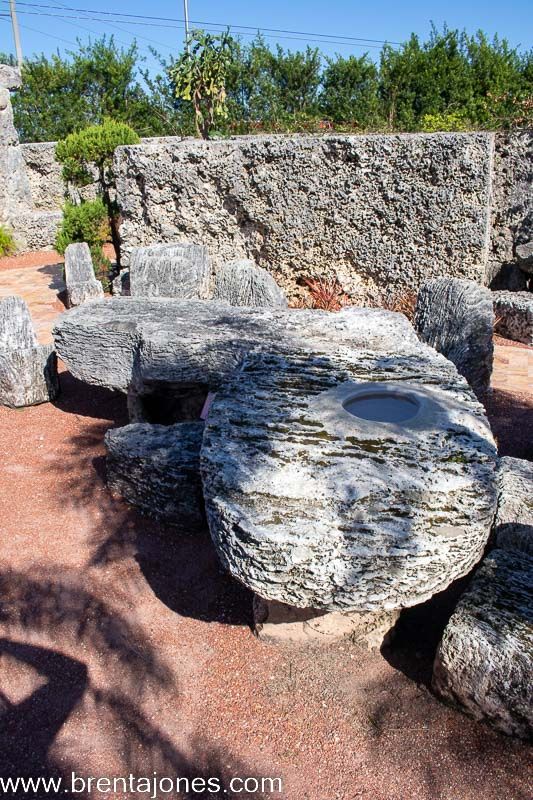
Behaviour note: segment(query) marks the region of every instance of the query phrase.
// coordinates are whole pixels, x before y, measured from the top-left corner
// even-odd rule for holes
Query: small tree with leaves
[[[190,34],[185,51],[169,71],[174,84],[176,98],[191,102],[194,109],[197,136],[208,139],[217,118],[225,119],[227,115],[227,105],[226,82],[232,59],[232,39],[227,32],[217,36],[212,35],[201,30],[195,30]]]
[[[127,125],[107,118],[102,125],[91,126],[70,135],[56,144],[56,157],[63,165],[63,177],[67,182],[79,187],[87,186],[96,180],[98,192],[107,211],[112,239],[118,263],[120,265],[119,209],[116,200],[116,189],[112,165],[114,152],[117,146],[137,144],[140,140],[134,130]]]

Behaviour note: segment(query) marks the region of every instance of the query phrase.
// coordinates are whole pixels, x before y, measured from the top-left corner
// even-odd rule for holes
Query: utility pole
[[[187,54],[189,51],[189,17],[188,4],[188,0],[183,0],[184,10],[185,43]]]
[[[22,54],[22,49],[21,45],[20,36],[16,11],[16,5],[15,0],[10,0],[10,9],[16,54],[17,61],[19,70],[23,69],[22,68],[22,63],[23,59]]]

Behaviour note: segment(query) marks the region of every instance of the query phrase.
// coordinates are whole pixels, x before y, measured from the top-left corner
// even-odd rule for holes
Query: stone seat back
[[[493,338],[494,318],[492,292],[472,281],[455,278],[437,278],[423,284],[418,295],[414,324],[420,339],[433,347],[454,363],[461,375],[466,378],[478,397],[483,397],[489,389],[493,363]]]
[[[38,345],[29,310],[24,300],[16,295],[0,299],[0,350],[11,351],[32,349]]]
[[[189,242],[180,243],[160,244],[136,248],[132,253],[130,261],[130,291],[132,296],[145,297],[160,297],[208,300],[210,290],[211,270],[207,247]]]
[[[67,286],[77,284],[96,281],[90,250],[86,242],[69,244],[65,252],[65,279]]]

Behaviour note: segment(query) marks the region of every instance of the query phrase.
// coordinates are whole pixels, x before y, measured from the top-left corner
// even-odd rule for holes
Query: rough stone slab
[[[270,307],[287,307],[287,300],[284,293],[272,277],[266,270],[259,267],[252,261],[244,259],[229,262],[221,266],[215,274],[215,282],[213,299],[227,302],[233,306]]]
[[[461,708],[478,720],[485,720],[504,733],[526,738],[533,734],[533,559],[523,553],[508,550],[496,549],[486,558],[478,570],[470,587],[462,597],[446,628],[436,656],[433,675],[433,687],[440,696]]]
[[[527,292],[498,291],[492,292],[496,322],[494,330],[501,335],[528,345],[533,346],[533,293]]]
[[[4,298],[0,298],[0,349],[5,350],[28,349],[37,346],[37,339],[35,334],[31,317],[27,304],[22,298],[13,295]]]
[[[205,525],[205,513],[199,469],[200,451],[204,426],[203,421],[170,426],[143,424],[134,424],[108,431],[105,437],[107,452],[107,475],[108,487],[113,494],[120,496],[149,516],[177,526],[185,532],[192,532]]]
[[[65,251],[65,277],[67,296],[67,306],[72,307],[78,306],[88,301],[105,297],[101,281],[96,279],[89,247],[86,242],[69,244]]]
[[[28,308],[24,300],[16,295],[0,299],[0,404],[10,407],[23,407],[53,400],[59,394],[59,381],[57,373],[57,360],[53,347],[49,345],[42,346],[38,344]]]
[[[529,274],[533,274],[533,240],[517,246],[515,252],[520,269]]]
[[[363,644],[370,649],[379,648],[392,637],[393,629],[400,615],[400,611],[366,612],[324,612],[311,609],[299,609],[274,601],[267,601],[255,594],[253,603],[254,619],[254,629],[257,636],[268,643],[281,644],[289,643],[326,645],[337,640],[349,637],[351,641]]]
[[[209,296],[211,270],[207,248],[190,242],[159,244],[135,249],[131,255],[130,268],[130,292],[132,296],[205,299]]]
[[[129,269],[125,268],[120,270],[119,274],[116,276],[112,282],[112,294],[115,296],[130,296],[130,278]]]
[[[20,210],[12,220],[12,226],[19,249],[30,251],[54,248],[57,235],[63,216],[61,211],[54,212],[50,211]]]
[[[493,282],[502,267],[517,263],[516,246],[533,239],[533,230],[527,231],[533,219],[533,183],[531,179],[531,164],[533,160],[533,130],[497,133],[495,139],[491,201],[489,209],[491,227],[486,282],[495,288],[511,288]]]
[[[479,397],[484,396],[489,389],[493,363],[493,339],[494,317],[492,295],[489,290],[470,281],[451,278],[440,278],[424,283],[418,294],[415,319],[415,327],[423,341],[429,344],[453,362],[461,375],[465,377]]]
[[[59,395],[59,381],[57,371],[57,358],[52,345],[40,345],[30,349],[4,350],[0,349],[0,404],[13,408],[35,405],[53,400]]]
[[[5,64],[0,64],[0,86],[9,90],[13,90],[19,88],[22,84],[20,70],[13,66]]]
[[[395,610],[421,603],[467,572],[479,561],[490,533],[496,506],[496,448],[483,409],[453,365],[433,350],[420,344],[417,350],[380,353],[338,346],[323,353],[311,347],[282,354],[255,353],[247,357],[241,370],[218,390],[207,419],[201,462],[209,529],[223,565],[238,579],[262,597],[297,607],[346,611]],[[343,404],[356,390],[380,391],[387,385],[422,398],[421,412],[404,425],[362,420],[345,411]]]
[[[451,275],[483,282],[489,237],[489,205],[494,135],[490,134],[439,133],[435,134],[296,136],[255,136],[205,142],[178,138],[116,149],[114,165],[118,200],[121,210],[124,265],[134,247],[184,238],[205,243],[216,266],[235,258],[250,258],[270,272],[289,297],[309,275],[336,275],[348,295],[380,297],[384,287],[414,289],[433,276]]]
[[[189,384],[206,384],[209,389],[216,389],[239,367],[244,356],[253,348],[277,345],[298,347],[310,341],[319,348],[341,344],[380,351],[421,348],[414,329],[403,315],[376,309],[347,308],[337,314],[303,310],[233,308],[220,303],[160,298],[142,299],[131,297],[115,297],[104,302],[88,303],[61,316],[54,330],[56,349],[75,377],[87,382],[127,392],[134,382],[140,390],[144,380],[164,380]]]
[[[498,507],[494,525],[497,547],[505,549],[514,549],[522,551],[533,557],[533,462],[509,457],[505,457],[500,460],[500,465],[498,473]]]

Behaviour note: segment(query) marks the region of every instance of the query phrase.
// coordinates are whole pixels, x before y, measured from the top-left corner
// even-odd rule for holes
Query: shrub
[[[55,247],[62,256],[68,245],[77,242],[86,242],[89,246],[97,277],[106,279],[110,268],[110,263],[103,253],[103,246],[110,236],[110,230],[107,210],[102,199],[98,199],[82,202],[79,206],[68,202],[63,206],[63,219],[61,227],[57,234]]]
[[[420,126],[421,132],[431,133],[453,131],[458,132],[462,132],[471,130],[472,126],[470,122],[462,112],[446,112],[442,113],[426,114],[422,117]]]
[[[135,131],[125,124],[107,118],[102,125],[94,125],[69,135],[56,145],[56,157],[63,165],[63,178],[77,186],[84,186],[93,182],[95,169],[99,193],[106,210],[109,226],[118,264],[120,264],[119,212],[115,197],[116,189],[112,167],[113,153],[118,146],[137,144],[140,140]]]
[[[16,248],[15,243],[12,232],[9,229],[2,225],[0,225],[0,256],[6,256],[10,255],[14,253]]]

